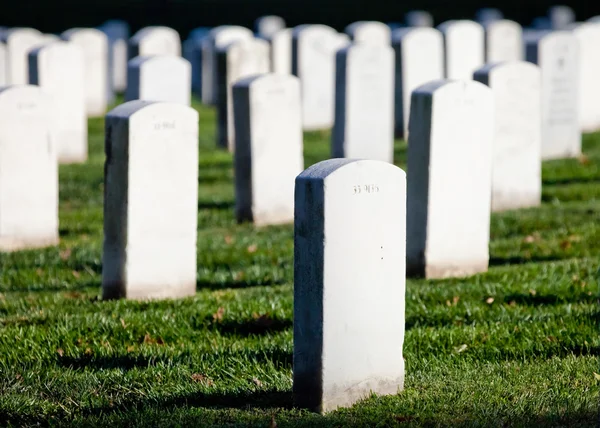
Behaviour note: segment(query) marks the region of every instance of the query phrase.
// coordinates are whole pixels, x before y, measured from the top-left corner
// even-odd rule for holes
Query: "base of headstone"
[[[7,237],[0,237],[0,251],[5,252],[10,252],[31,249],[36,249],[57,246],[59,243],[59,237],[53,236],[54,237],[40,238],[39,237],[33,238]]]
[[[401,392],[404,388],[404,375],[402,377],[393,379],[385,378],[373,378],[355,385],[340,385],[323,391],[323,396],[328,398],[323,402],[319,402],[319,396],[312,393],[316,390],[314,385],[298,385],[294,382],[294,405],[300,408],[304,408],[321,414],[337,410],[338,408],[349,407],[355,404],[359,401],[367,398],[373,393],[379,395],[394,395]],[[404,373],[404,362],[402,362],[402,372]]]
[[[81,164],[86,162],[88,158],[88,156],[87,155],[79,156],[66,156],[60,155],[58,160],[60,165],[73,164]]]
[[[519,196],[513,195],[492,196],[492,212],[498,212],[519,209],[537,207],[541,205],[541,200],[539,194],[526,197],[522,195]]]
[[[119,299],[123,298],[142,301],[153,300],[176,299],[194,296],[196,293],[196,282],[186,284],[180,284],[171,288],[166,288],[154,291],[155,292],[148,292],[148,289],[155,286],[145,287],[141,285],[136,285],[139,287],[137,291],[130,289],[128,293],[124,292],[126,288],[124,284],[103,284],[102,299],[107,300]]]
[[[428,279],[434,279],[455,278],[466,277],[481,273],[486,273],[490,262],[486,259],[485,261],[473,262],[468,265],[461,266],[451,265],[439,265],[427,266],[425,269],[425,277]]]

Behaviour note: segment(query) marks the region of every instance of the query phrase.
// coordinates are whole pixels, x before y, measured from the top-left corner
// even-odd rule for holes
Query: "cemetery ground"
[[[489,272],[464,279],[432,280],[407,280],[405,356],[406,362],[406,389],[398,396],[371,397],[353,407],[322,416],[292,408],[293,225],[259,228],[235,222],[232,155],[215,148],[215,111],[194,103],[200,114],[200,173],[197,295],[193,298],[161,302],[100,301],[103,224],[103,120],[90,120],[90,160],[84,165],[60,166],[60,247],[0,255],[0,426],[37,424],[122,426],[223,425],[258,426],[392,426],[396,425],[597,426],[600,395],[598,273],[600,249],[600,133],[584,137],[584,157],[543,163],[543,204],[539,208],[492,214]],[[305,167],[330,156],[330,134],[317,132],[305,134]],[[396,142],[395,163],[405,168],[406,143]]]

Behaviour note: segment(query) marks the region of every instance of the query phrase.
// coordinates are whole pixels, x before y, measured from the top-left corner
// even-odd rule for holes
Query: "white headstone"
[[[335,123],[332,136],[332,157],[340,157],[377,160],[392,163],[394,152],[394,76],[395,72],[394,51],[391,47],[381,44],[360,43],[347,46],[337,52],[336,69]]]
[[[294,216],[294,180],[303,169],[303,141],[300,104],[300,82],[294,75],[265,74],[238,80],[233,87],[233,99],[235,127],[235,174],[236,216],[239,221],[252,221],[258,226],[287,223],[292,223]]]
[[[534,34],[526,40],[526,56],[528,61],[540,66],[542,75],[542,159],[552,159],[578,156],[581,152],[581,132],[579,123],[580,89],[579,83],[580,73],[580,50],[577,38],[570,32],[560,31]]]
[[[284,19],[278,16],[271,15],[269,16],[265,16],[258,18],[255,22],[255,31],[258,37],[269,38],[275,33],[280,30],[284,29],[286,26]]]
[[[130,298],[137,299],[176,298],[194,295],[196,290],[196,257],[198,194],[198,113],[192,108],[178,104],[137,100],[120,105],[107,114],[106,121],[104,204],[104,238],[102,284],[104,298]]]
[[[217,145],[234,152],[235,142],[235,134],[233,114],[232,86],[240,79],[251,76],[270,72],[270,49],[267,41],[256,38],[235,42],[218,51],[217,55],[218,71],[217,75],[220,86],[218,91],[219,97],[217,116]]]
[[[5,31],[2,35],[2,39],[6,47],[6,85],[25,85],[29,83],[28,66],[28,54],[30,50],[39,45],[45,41],[43,34],[37,30],[30,28],[14,28]]]
[[[129,26],[125,21],[117,20],[109,20],[98,28],[107,35],[109,48],[109,79],[112,90],[120,93],[125,92],[127,81],[128,41],[129,37]]]
[[[6,44],[0,41],[0,86],[4,86],[8,84],[7,79],[8,81],[8,75],[7,77],[8,69],[8,57]]]
[[[600,15],[596,15],[598,16],[594,16],[588,19],[587,22],[598,23],[600,22]]]
[[[522,28],[518,23],[508,20],[495,20],[484,25],[485,31],[486,62],[520,61],[524,59],[524,54],[523,33]]]
[[[416,88],[430,81],[442,79],[444,75],[444,56],[443,37],[440,31],[434,28],[411,28],[394,30],[392,43],[395,50],[395,113],[396,135],[407,138],[410,107],[411,93]]]
[[[405,21],[408,27],[434,27],[434,21],[432,15],[428,12],[420,10],[412,11],[405,14]]]
[[[551,7],[548,11],[548,17],[550,21],[553,30],[563,30],[567,28],[569,24],[575,22],[575,14],[572,8],[568,6],[564,5],[558,5]]]
[[[272,72],[279,74],[292,74],[292,28],[287,28],[278,31],[271,35],[270,41],[271,43],[271,56]]]
[[[313,130],[327,129],[332,127],[334,122],[335,74],[335,55],[337,51],[348,43],[332,28],[322,25],[303,25],[293,29],[292,73],[301,79],[303,128],[308,131]]]
[[[579,72],[580,96],[579,113],[581,130],[585,132],[594,132],[600,130],[600,23],[585,23],[577,26],[572,32],[579,42],[580,50],[580,65]]]
[[[37,86],[20,85],[0,88],[0,251],[10,251],[55,245],[59,242],[58,223],[58,164],[51,113],[53,108],[50,98]]]
[[[84,76],[84,56],[80,47],[70,42],[57,41],[34,49],[29,54],[29,71],[30,83],[41,87],[43,91],[51,96],[53,107],[51,114],[54,124],[59,162],[64,163],[86,162],[88,151],[88,140],[87,119],[85,107]]]
[[[473,21],[465,20],[458,20],[454,21],[447,21],[437,27],[444,34],[445,62],[445,77],[448,79],[458,79],[467,80],[472,79],[474,71],[484,65],[484,32],[483,28],[480,24]]]
[[[404,373],[403,348],[405,321],[406,176],[402,170],[392,164],[369,160],[330,159],[311,166],[296,178],[294,244],[294,332],[293,387],[295,405],[323,413],[351,405],[371,394],[395,394],[404,388]]]
[[[475,16],[476,21],[483,25],[496,21],[504,19],[503,13],[499,9],[495,8],[482,8],[477,11]]]
[[[140,100],[170,102],[189,106],[191,102],[191,65],[186,59],[176,56],[151,56],[147,57],[136,57],[128,62],[128,82],[125,97],[126,101]]]
[[[205,104],[216,105],[218,101],[218,89],[217,60],[216,61],[217,50],[221,49],[234,42],[242,40],[249,40],[254,38],[252,31],[246,28],[237,26],[219,26],[211,30],[209,34],[202,42],[202,102]]]
[[[387,25],[381,22],[373,21],[359,21],[346,26],[345,31],[354,43],[369,43],[385,45],[390,45],[391,39],[391,30]]]
[[[99,30],[90,28],[75,28],[65,32],[60,36],[65,40],[71,42],[79,46],[83,52],[85,64],[84,70],[85,74],[84,80],[86,101],[86,109],[88,117],[99,117],[104,115],[107,109],[109,88],[108,83],[108,40],[105,34]]]
[[[129,41],[129,58],[131,59],[137,56],[168,55],[181,56],[181,40],[177,31],[171,28],[163,26],[149,26],[141,29],[136,32]]]
[[[538,66],[527,62],[514,62],[494,63],[486,65],[475,73],[474,79],[490,87],[494,95],[494,124],[495,132],[492,153],[492,210],[497,211],[538,206],[541,201],[541,133],[542,129],[541,112],[541,73]]]
[[[414,91],[412,96],[408,143],[407,238],[407,273],[433,278],[464,276],[486,271],[488,267],[492,168],[492,149],[494,134],[494,98],[491,90],[479,82],[442,80],[425,84]]]

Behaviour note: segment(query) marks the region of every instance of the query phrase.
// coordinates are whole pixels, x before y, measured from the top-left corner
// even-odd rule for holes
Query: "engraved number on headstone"
[[[367,184],[363,185],[357,185],[353,186],[353,194],[358,194],[365,193],[363,194],[378,193],[379,189],[378,185],[374,184]]]
[[[159,131],[157,130],[174,129],[176,128],[176,124],[175,121],[169,121],[171,122],[165,121],[161,122],[158,122],[154,124],[154,130]]]

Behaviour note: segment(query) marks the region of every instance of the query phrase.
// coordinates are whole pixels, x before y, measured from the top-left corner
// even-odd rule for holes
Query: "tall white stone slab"
[[[390,45],[391,41],[391,30],[387,25],[381,22],[373,21],[359,21],[351,24],[345,28],[345,32],[351,39],[355,43],[370,43],[382,45]]]
[[[444,37],[445,61],[445,78],[456,80],[456,79],[467,80],[472,79],[474,71],[484,65],[484,31],[482,26],[478,23],[468,20],[457,20],[453,21],[446,21],[438,26]]]
[[[125,97],[125,101],[141,100],[169,102],[191,106],[191,65],[186,59],[176,56],[150,56],[148,57],[137,57],[129,61],[128,68],[128,83]]]
[[[345,46],[348,42],[333,29],[323,25],[303,25],[293,29],[292,52],[292,73],[301,79],[303,128],[307,131],[332,128],[334,121],[335,75],[335,55],[337,50]]]
[[[393,163],[394,147],[394,76],[395,72],[394,49],[383,44],[360,43],[348,46],[338,51],[336,59],[336,81],[335,120],[332,136],[332,157],[339,158],[370,159]]]
[[[269,39],[273,34],[285,28],[286,26],[285,20],[278,16],[271,15],[258,18],[255,22],[255,31],[258,37]]]
[[[45,93],[50,95],[53,103],[51,114],[56,136],[58,159],[60,163],[78,163],[87,161],[88,147],[88,137],[84,82],[85,71],[84,55],[80,47],[70,42],[57,41],[34,49],[29,54],[29,71],[30,83],[39,86]]]
[[[416,11],[411,11],[405,14],[405,21],[407,26],[412,27],[434,27],[434,21],[432,15],[428,12],[420,10],[414,10]]]
[[[406,176],[398,167],[384,162],[367,160],[330,159],[311,166],[296,178],[294,244],[294,335],[293,388],[295,405],[322,413],[349,406],[373,393],[381,395],[394,394],[403,389],[404,377],[403,349],[405,320]]]
[[[237,81],[243,78],[270,72],[270,50],[268,42],[262,39],[254,38],[233,43],[218,51],[217,57],[218,69],[218,79],[220,86],[218,91],[219,99],[217,110],[217,145],[233,152],[235,147],[235,135],[232,87]]]
[[[270,39],[271,47],[271,63],[273,72],[279,74],[292,74],[292,28],[287,28],[278,31],[271,35]]]
[[[538,66],[527,62],[517,61],[513,62],[495,63],[486,65],[475,73],[474,79],[490,87],[494,95],[494,126],[495,132],[492,153],[492,210],[497,211],[538,206],[541,201],[541,135],[542,131],[541,110],[542,89],[541,84],[541,73]]]
[[[304,169],[300,92],[300,82],[294,75],[264,74],[238,80],[233,87],[233,99],[235,127],[235,172],[236,216],[239,222],[251,221],[260,226],[287,223],[292,223],[294,216],[294,183],[296,176]]]
[[[518,23],[508,20],[495,20],[484,25],[485,33],[485,40],[486,62],[520,61],[524,59],[524,48],[522,27]]]
[[[10,85],[25,85],[29,83],[28,66],[28,54],[30,50],[39,45],[45,41],[43,34],[37,30],[30,28],[14,28],[5,31],[2,35],[2,41],[4,42],[6,51],[6,71],[5,84]]]
[[[406,138],[408,134],[408,129],[411,94],[414,89],[430,81],[442,79],[444,75],[444,56],[443,37],[440,31],[434,28],[421,27],[423,28],[411,28],[394,30],[392,43],[395,50],[395,126],[397,135]]]
[[[127,83],[128,40],[129,38],[129,26],[125,21],[119,20],[109,20],[98,28],[107,35],[109,51],[109,80],[112,93],[117,92],[121,93],[125,91]]]
[[[58,167],[54,133],[51,113],[53,108],[50,98],[39,87],[24,85],[4,87],[0,89],[0,251],[11,251],[57,245],[59,240],[58,225]]]
[[[565,30],[571,24],[576,21],[575,14],[572,8],[568,6],[564,5],[557,5],[549,8],[548,12],[548,16],[553,30]]]
[[[575,27],[572,31],[579,43],[580,51],[579,84],[580,84],[579,111],[580,127],[583,132],[594,132],[600,130],[600,23],[584,23]]]
[[[65,40],[73,43],[80,47],[83,52],[85,65],[84,70],[85,75],[84,79],[86,103],[86,109],[88,117],[99,117],[104,115],[107,109],[109,88],[108,71],[108,40],[106,34],[97,29],[87,28],[75,28],[62,33],[61,37]]]
[[[245,40],[250,40],[254,38],[252,31],[246,28],[238,26],[220,26],[211,30],[208,36],[202,42],[202,102],[205,104],[216,105],[218,101],[218,91],[217,58],[217,51],[236,41]]]
[[[429,278],[460,277],[486,271],[488,267],[491,195],[492,181],[492,151],[494,135],[494,98],[491,89],[478,82],[442,80],[428,83],[416,89],[412,95],[408,145],[407,236],[407,274],[422,275]]]
[[[102,283],[104,299],[117,298],[145,299],[176,298],[194,295],[196,288],[196,259],[198,184],[198,113],[192,108],[178,104],[137,100],[125,103],[110,111],[106,117],[106,152],[104,190],[104,238]]]
[[[8,69],[8,56],[6,44],[0,41],[0,86],[4,86],[8,84],[7,79],[8,81],[8,75],[7,77]],[[1,41],[1,36],[0,39]]]
[[[129,41],[129,58],[131,59],[137,56],[168,55],[177,56],[181,56],[181,40],[178,32],[171,28],[163,26],[149,26],[141,29],[132,36]]]
[[[526,41],[526,56],[528,61],[540,66],[542,74],[542,159],[553,159],[579,156],[581,152],[581,133],[579,121],[580,95],[580,48],[577,38],[570,32],[556,31],[558,32],[534,33]]]
[[[475,17],[476,21],[483,25],[496,21],[503,20],[504,16],[502,12],[496,8],[482,8],[477,11]]]

